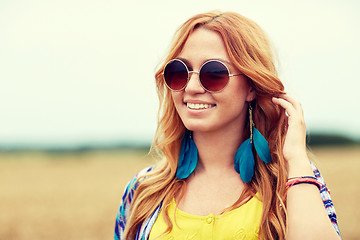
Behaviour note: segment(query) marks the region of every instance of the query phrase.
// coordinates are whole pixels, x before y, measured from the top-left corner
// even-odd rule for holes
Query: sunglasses
[[[230,74],[228,67],[222,62],[218,60],[210,60],[205,62],[201,67],[199,71],[190,71],[185,63],[181,60],[177,59],[173,59],[168,62],[165,67],[163,74],[164,80],[168,88],[173,91],[181,91],[186,87],[193,72],[199,74],[200,84],[206,91],[214,93],[222,91],[227,85],[229,81],[230,77],[242,75],[244,74]]]

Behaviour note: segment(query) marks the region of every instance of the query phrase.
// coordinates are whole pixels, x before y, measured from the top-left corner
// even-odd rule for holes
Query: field
[[[144,152],[126,151],[110,151],[106,152],[89,152],[74,154],[67,153],[47,154],[38,152],[18,153],[0,153],[0,240],[36,240],[40,239],[65,240],[79,240],[112,239],[115,217],[124,186],[129,179],[139,170],[152,164],[152,160]],[[360,238],[360,209],[356,201],[360,198],[360,147],[333,147],[331,148],[316,148],[312,150],[313,160],[319,168],[332,192],[332,197],[337,211],[340,228],[344,239],[353,240]]]

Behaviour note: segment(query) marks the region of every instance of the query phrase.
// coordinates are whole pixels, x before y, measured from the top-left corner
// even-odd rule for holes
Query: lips
[[[204,109],[208,109],[216,106],[215,104],[199,103],[193,103],[187,102],[186,105],[189,109],[199,110]]]

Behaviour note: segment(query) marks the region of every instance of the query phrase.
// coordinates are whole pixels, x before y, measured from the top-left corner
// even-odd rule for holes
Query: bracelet
[[[315,177],[311,176],[303,176],[299,177],[289,178],[285,186],[288,188],[292,187],[292,186],[304,183],[308,184],[312,184],[318,187],[319,191],[320,190],[325,187],[327,189],[325,185],[319,182]]]
[[[317,178],[313,176],[299,176],[301,177],[296,177],[288,178],[288,181],[295,179],[302,178],[311,178],[315,180],[317,180]]]
[[[328,191],[329,191],[327,187],[316,179],[316,177],[310,176],[300,176],[302,177],[297,177],[289,178],[285,186],[286,188],[284,199],[285,199],[287,192],[291,187],[300,184],[311,184],[317,186],[319,190],[323,189],[324,188]]]

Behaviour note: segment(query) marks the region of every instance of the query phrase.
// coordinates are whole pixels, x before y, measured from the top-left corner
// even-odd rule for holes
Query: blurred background
[[[154,163],[147,153],[155,131],[158,105],[153,74],[166,53],[173,35],[179,25],[195,14],[211,10],[235,11],[257,22],[267,33],[278,55],[279,74],[289,93],[302,102],[308,130],[308,141],[313,160],[318,166],[332,192],[341,231],[344,239],[359,239],[360,211],[355,202],[360,196],[360,188],[356,185],[360,180],[360,127],[358,59],[360,52],[359,42],[360,2],[353,0],[338,1],[330,0],[292,2],[288,1],[248,1],[234,0],[212,1],[177,1],[67,0],[0,0],[0,232],[0,240],[37,239],[112,239],[114,222],[124,185],[140,169]]]

